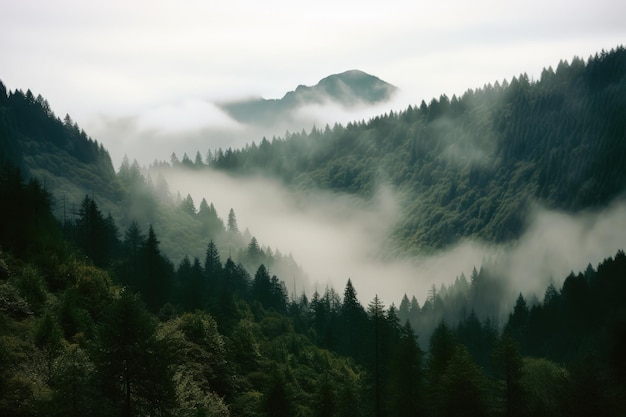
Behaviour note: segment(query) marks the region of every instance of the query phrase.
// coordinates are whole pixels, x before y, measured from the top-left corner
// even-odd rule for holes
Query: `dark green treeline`
[[[603,51],[585,61],[579,58],[560,62],[557,67],[544,69],[539,80],[532,80],[525,74],[452,97],[442,96],[425,103],[363,121],[297,133],[288,133],[282,138],[265,139],[244,148],[210,151],[204,164],[201,158],[193,163],[186,155],[182,163],[173,158],[174,165],[198,168],[206,165],[239,174],[263,174],[275,177],[297,189],[309,190],[314,187],[371,197],[381,184],[392,185],[399,196],[403,216],[393,235],[394,246],[398,252],[414,252],[443,247],[464,238],[474,237],[493,242],[503,242],[519,237],[524,230],[526,215],[531,205],[538,202],[549,208],[571,211],[603,206],[621,194],[626,185],[626,49],[619,47],[609,52]]]
[[[567,277],[560,291],[550,285],[542,302],[529,303],[520,294],[502,331],[471,312],[456,318],[455,324],[436,323],[427,351],[421,350],[412,327],[400,317],[423,312],[424,306],[386,306],[377,296],[364,308],[350,279],[341,295],[331,288],[289,300],[283,283],[261,263],[253,276],[230,258],[223,262],[213,241],[207,243],[205,259],[185,259],[176,267],[160,251],[156,230],[132,224],[121,239],[90,197],[84,199],[80,217],[70,229],[52,218],[46,191],[35,182],[25,184],[15,170],[8,169],[0,177],[0,192],[19,207],[2,204],[2,230],[21,231],[2,235],[0,258],[0,407],[3,415],[160,415],[331,416],[576,415],[619,415],[623,410],[626,376],[623,356],[626,255],[621,251],[592,269]],[[111,244],[93,245],[85,233],[96,239]]]

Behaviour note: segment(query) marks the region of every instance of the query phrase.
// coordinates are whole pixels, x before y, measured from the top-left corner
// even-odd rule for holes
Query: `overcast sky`
[[[242,130],[232,121],[212,105],[213,101],[251,96],[278,98],[299,84],[312,85],[325,76],[351,69],[361,69],[399,87],[403,91],[401,107],[443,94],[462,94],[465,90],[525,72],[536,78],[544,66],[556,66],[561,58],[570,60],[575,54],[586,59],[590,54],[622,44],[626,38],[626,4],[623,0],[569,1],[556,0],[506,1],[380,1],[358,0],[301,2],[293,0],[240,1],[170,0],[88,2],[81,0],[0,0],[0,78],[9,89],[28,89],[47,98],[57,116],[71,115],[87,132],[111,150],[117,168],[124,152],[141,160],[167,159],[172,151],[198,146],[203,153],[214,144],[221,146],[243,136],[257,134]]]

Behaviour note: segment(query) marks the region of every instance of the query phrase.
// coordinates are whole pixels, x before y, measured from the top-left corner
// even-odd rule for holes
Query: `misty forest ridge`
[[[524,74],[452,97],[442,96],[398,112],[392,112],[364,121],[355,121],[346,125],[312,129],[309,133],[294,133],[287,137],[261,142],[245,148],[214,151],[207,162],[213,168],[237,174],[265,175],[280,179],[294,189],[320,188],[367,198],[374,197],[380,186],[391,186],[396,193],[402,214],[397,227],[392,232],[396,250],[414,252],[451,245],[470,237],[493,243],[510,241],[520,237],[528,226],[530,211],[537,206],[573,212],[603,207],[624,194],[626,182],[626,161],[624,81],[625,53],[620,49],[590,59],[588,63],[579,58],[561,62],[556,69],[544,69],[539,80],[532,81]]]
[[[397,88],[373,76],[358,70],[351,70],[341,73],[328,76],[314,86],[299,85],[295,90],[287,93],[280,99],[273,99],[255,98],[231,102],[219,103],[220,107],[236,120],[243,123],[271,124],[282,118],[289,118],[291,113],[305,106],[335,104],[348,108],[356,106],[370,105],[390,100]]]
[[[273,417],[611,416],[626,415],[626,179],[626,49],[622,46],[545,68],[535,81],[525,73],[450,97],[444,95],[361,121],[316,127],[235,147],[197,149],[194,156],[173,148],[169,159],[142,166],[128,154],[116,170],[105,144],[89,136],[69,114],[59,118],[44,97],[0,84],[0,416],[226,416]],[[240,123],[267,124],[319,107],[346,108],[386,103],[399,89],[374,76],[355,70],[328,76],[312,87],[299,86],[279,99],[252,99],[219,104]]]

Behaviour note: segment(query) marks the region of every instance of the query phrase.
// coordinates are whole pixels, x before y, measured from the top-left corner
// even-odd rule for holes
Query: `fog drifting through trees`
[[[377,294],[389,304],[398,303],[404,293],[415,294],[422,303],[432,285],[448,285],[463,272],[468,277],[474,267],[480,268],[484,260],[497,260],[500,267],[497,272],[510,287],[507,296],[503,298],[503,311],[508,311],[516,293],[541,295],[550,282],[563,279],[570,271],[583,270],[589,262],[594,265],[626,245],[626,236],[614,231],[626,225],[626,207],[621,201],[601,210],[570,214],[535,206],[528,214],[526,231],[518,241],[507,245],[495,245],[477,241],[467,240],[423,256],[412,258],[392,257],[381,249],[388,240],[390,231],[399,217],[397,197],[391,187],[380,187],[370,205],[353,196],[317,190],[300,193],[288,190],[277,182],[263,178],[234,178],[222,173],[205,170],[200,172],[176,171],[166,175],[171,191],[183,195],[190,194],[196,202],[205,198],[223,210],[232,206],[240,224],[265,244],[291,253],[310,278],[309,283],[297,283],[297,292],[304,290],[309,294],[326,286],[341,288],[350,277],[359,291],[361,300],[370,300]],[[290,277],[279,277],[285,281],[291,294],[293,287]]]

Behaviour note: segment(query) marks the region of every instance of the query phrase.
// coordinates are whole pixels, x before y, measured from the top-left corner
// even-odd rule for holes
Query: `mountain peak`
[[[322,83],[326,80],[335,78],[350,82],[358,81],[360,80],[382,82],[378,77],[369,74],[363,71],[356,69],[352,69],[339,73],[330,75],[319,81]]]
[[[281,99],[269,99],[258,98],[219,104],[222,109],[235,119],[244,123],[268,124],[306,105],[331,103],[340,105],[346,108],[353,107],[357,105],[371,105],[389,100],[397,90],[396,87],[374,76],[357,69],[353,69],[340,73],[330,75],[322,79],[315,86],[298,85],[295,90],[287,92]]]
[[[334,74],[324,78],[314,87],[322,91],[331,97],[336,101],[348,106],[361,103],[376,103],[388,100],[398,88],[374,76],[357,69],[353,69],[338,74]]]

